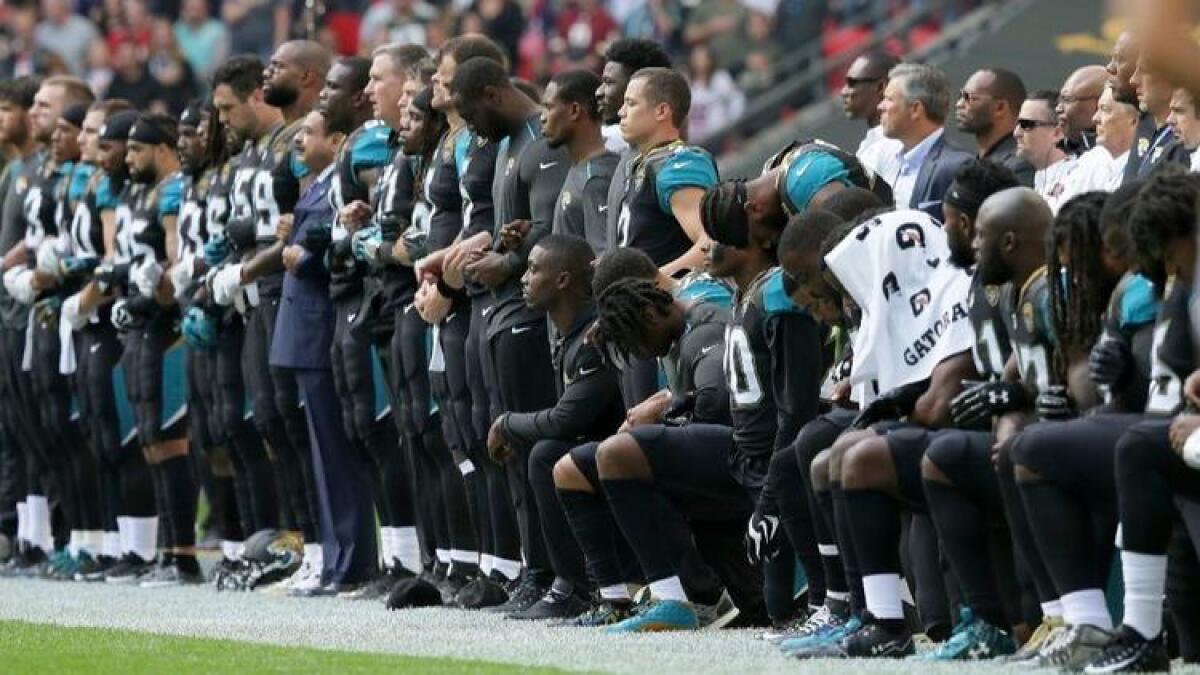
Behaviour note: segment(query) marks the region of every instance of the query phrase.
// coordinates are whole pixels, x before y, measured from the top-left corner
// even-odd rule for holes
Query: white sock
[[[317,543],[309,543],[304,545],[304,560],[309,563],[310,568],[319,573],[323,567],[323,549],[321,544]]]
[[[83,537],[81,544],[81,550],[94,558],[102,552],[103,546],[104,532],[100,530],[89,530],[82,533]]]
[[[492,572],[494,568],[494,556],[487,554],[481,554],[479,565],[481,573],[486,576]]]
[[[437,548],[435,551],[435,557],[438,562],[442,564],[449,564],[452,560],[451,552],[447,549]]]
[[[82,532],[78,530],[70,530],[69,534],[69,538],[67,546],[67,550],[72,558],[77,558],[82,545]]]
[[[18,519],[17,536],[17,541],[29,541],[29,536],[28,531],[30,523],[30,518],[27,506],[25,501],[19,501],[16,505]]]
[[[493,557],[493,570],[503,575],[506,579],[513,580],[519,577],[521,569],[521,564],[519,561],[509,560],[497,557]]]
[[[392,566],[392,560],[395,555],[395,548],[393,532],[393,528],[389,527],[381,527],[379,531],[379,553],[382,565],[386,568]]]
[[[146,562],[155,560],[157,550],[158,517],[132,518],[128,520],[130,524],[130,550]]]
[[[891,620],[904,619],[900,576],[896,574],[875,574],[862,576],[867,610],[878,619]]]
[[[600,597],[605,600],[632,600],[632,595],[628,585],[623,583],[600,588]]]
[[[649,584],[652,597],[661,600],[671,600],[683,602],[689,601],[678,576],[673,576],[654,581]]]
[[[422,570],[420,545],[416,528],[412,527],[395,528],[395,556],[403,567],[414,574],[419,574]]]
[[[1061,599],[1056,599],[1051,601],[1040,603],[1043,616],[1062,618],[1064,615],[1063,605]]]
[[[103,542],[101,555],[111,558],[120,558],[122,551],[119,531],[107,531],[103,533]]]
[[[1111,619],[1102,590],[1097,589],[1087,589],[1066,594],[1060,598],[1064,609],[1064,620],[1070,625],[1090,625],[1109,631],[1113,628]]]
[[[840,555],[839,547],[835,544],[818,544],[818,552],[820,556],[827,557],[836,557]]]
[[[450,549],[450,557],[453,563],[461,563],[465,565],[478,565],[479,561],[479,554],[475,551],[455,549]]]
[[[848,601],[850,597],[850,592],[836,592],[826,590],[826,598],[844,602]]]
[[[223,557],[231,561],[236,561],[241,559],[241,550],[244,543],[240,541],[221,540],[221,549]],[[305,556],[308,556],[307,550],[308,544],[305,544]]]
[[[127,516],[117,516],[118,534],[118,543],[119,551],[118,558],[127,553],[132,551],[132,541],[131,537],[132,527],[130,522],[131,518]]]
[[[1124,594],[1124,624],[1133,628],[1146,639],[1153,639],[1162,632],[1162,612],[1167,562],[1166,555],[1151,555],[1126,551],[1121,551],[1121,557],[1125,589]]]
[[[31,518],[30,542],[47,554],[53,551],[53,541],[51,519],[49,504],[47,497],[38,495],[29,495],[26,502]]]

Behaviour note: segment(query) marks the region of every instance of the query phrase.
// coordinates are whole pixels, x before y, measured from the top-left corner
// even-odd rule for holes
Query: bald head
[[[281,109],[289,122],[307,112],[316,102],[330,67],[331,57],[329,50],[319,43],[306,40],[293,40],[282,44],[276,49],[263,73],[264,81],[263,89],[265,102],[269,105]]]
[[[291,61],[306,69],[311,70],[320,75],[322,82],[331,65],[331,53],[325,46],[317,42],[309,40],[293,40],[284,43],[281,48]]]
[[[1018,187],[1000,191],[987,198],[980,207],[977,215],[975,239],[973,243],[978,261],[977,273],[984,284],[1001,284],[1012,281],[1019,284],[1025,280],[1015,278],[1019,273],[1031,271],[1044,263],[1046,235],[1053,221],[1053,214],[1044,199],[1030,188]]]
[[[1090,65],[1078,69],[1069,76],[1062,86],[1056,108],[1056,113],[1063,128],[1065,136],[1077,141],[1082,133],[1093,128],[1094,124],[1092,120],[1096,112],[1099,100],[1109,76],[1104,66]]]

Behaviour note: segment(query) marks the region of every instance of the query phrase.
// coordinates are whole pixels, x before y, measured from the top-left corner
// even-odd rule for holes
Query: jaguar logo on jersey
[[[919,291],[910,297],[910,304],[914,317],[920,316],[928,306],[931,300],[931,296],[930,292],[927,288]]]
[[[932,352],[938,341],[951,325],[967,318],[967,312],[962,302],[957,302],[934,321],[931,327],[926,330],[903,351],[903,361],[910,366],[914,366]],[[928,296],[924,302],[928,303]]]
[[[985,297],[990,306],[996,307],[1000,300],[1001,290],[999,286],[993,285],[988,285],[983,288]]]
[[[895,273],[889,273],[883,280],[882,285],[882,289],[886,300],[889,300],[892,295],[900,292],[898,280]]]
[[[913,223],[908,223],[898,227],[896,231],[896,237],[897,245],[902,249],[908,249],[916,246],[925,247],[925,237],[923,229],[917,224]]]
[[[1032,335],[1035,331],[1035,315],[1033,306],[1031,302],[1025,302],[1021,307],[1022,317],[1026,330]]]

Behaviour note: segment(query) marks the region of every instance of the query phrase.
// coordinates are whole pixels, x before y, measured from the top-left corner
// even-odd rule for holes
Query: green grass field
[[[0,621],[0,670],[25,675],[39,673],[75,673],[135,675],[146,673],[198,674],[203,673],[322,673],[359,674],[413,672],[436,674],[481,673],[495,674],[522,673],[558,673],[567,671],[487,662],[277,646],[227,640],[178,637],[111,629],[66,627],[17,621]]]

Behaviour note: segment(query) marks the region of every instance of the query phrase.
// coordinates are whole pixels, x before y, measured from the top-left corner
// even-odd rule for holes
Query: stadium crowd
[[[1019,73],[988,66],[954,88],[940,69],[869,51],[851,63],[840,95],[847,115],[865,123],[857,149],[801,138],[779,149],[755,177],[722,179],[711,155],[688,140],[693,90],[659,39],[605,39],[600,64],[558,70],[544,86],[516,76],[504,42],[470,32],[431,45],[411,28],[391,32],[393,4],[362,17],[370,57],[338,56],[321,41],[285,39],[265,58],[246,52],[189,69],[207,93],[158,111],[144,90],[82,76],[92,50],[57,54],[76,74],[18,74],[0,81],[0,252],[0,513],[5,575],[155,588],[210,583],[218,590],[381,601],[390,609],[442,605],[620,633],[758,626],[765,641],[799,659],[915,656],[915,634],[933,642],[920,659],[991,660],[1096,673],[1169,669],[1171,656],[1200,661],[1200,593],[1195,532],[1200,484],[1200,392],[1192,330],[1200,133],[1193,82],[1151,57],[1145,33],[1123,32],[1107,62],[1064,73],[1059,91],[1028,91]],[[206,576],[197,557],[197,507],[203,492],[221,558]],[[945,133],[948,122],[976,142],[962,149]]]

